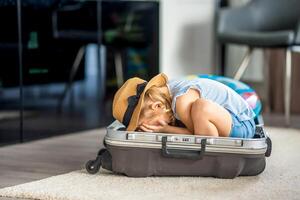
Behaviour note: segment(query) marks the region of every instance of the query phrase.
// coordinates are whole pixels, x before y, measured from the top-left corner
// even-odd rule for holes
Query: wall
[[[161,0],[160,9],[160,71],[166,73],[171,78],[180,77],[184,75],[202,73],[212,73],[213,71],[212,63],[213,55],[212,57],[213,45],[213,23],[214,1],[210,0]]]

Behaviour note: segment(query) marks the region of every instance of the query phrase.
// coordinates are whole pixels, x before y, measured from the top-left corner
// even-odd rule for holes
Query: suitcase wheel
[[[101,158],[97,157],[97,159],[95,160],[89,160],[86,164],[86,166],[85,166],[88,173],[91,174],[96,174],[99,170],[101,166]]]
[[[85,166],[88,173],[93,174],[94,174],[98,172],[101,166],[102,162],[102,154],[106,152],[107,150],[105,148],[101,148],[103,149],[100,149],[97,156],[95,160],[89,160],[86,164]]]

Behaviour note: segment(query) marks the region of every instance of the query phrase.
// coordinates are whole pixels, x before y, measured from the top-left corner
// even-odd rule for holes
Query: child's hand
[[[167,128],[170,126],[165,122],[166,121],[160,120],[158,121],[158,125],[151,125],[144,123],[140,126],[140,128],[142,131],[149,132],[167,132]]]

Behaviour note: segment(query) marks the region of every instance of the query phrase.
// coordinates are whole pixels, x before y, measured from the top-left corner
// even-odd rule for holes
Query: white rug
[[[42,180],[11,187],[0,189],[0,196],[48,200],[141,200],[164,199],[173,200],[186,199],[191,200],[220,199],[224,200],[241,199],[258,200],[273,199],[300,199],[300,131],[291,129],[267,128],[273,142],[273,151],[271,157],[267,159],[267,166],[264,172],[258,176],[250,177],[240,177],[230,180],[212,178],[192,177],[161,177],[139,178],[131,178],[113,174],[107,171],[103,170],[97,175],[89,175],[83,170],[48,178]]]

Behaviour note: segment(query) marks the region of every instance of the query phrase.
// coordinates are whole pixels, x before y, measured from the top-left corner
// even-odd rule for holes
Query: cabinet
[[[0,2],[0,26],[5,28],[0,31],[0,146],[12,143],[31,140],[106,126],[112,121],[110,100],[118,86],[116,82],[116,60],[121,61],[122,74],[123,80],[137,75],[148,80],[159,71],[159,1],[101,1],[101,31],[99,36],[97,14],[97,1],[27,1],[23,0],[21,10],[22,15],[23,65],[23,87],[20,87],[20,68],[18,58],[18,39],[17,8],[15,3],[2,5]],[[96,67],[97,62],[92,62],[89,67],[83,58],[80,63],[72,89],[68,93],[64,102],[62,111],[58,112],[57,107],[59,99],[64,89],[65,83],[69,81],[70,72],[78,51],[82,46],[88,46],[92,43],[97,43],[100,36],[106,52],[101,58],[101,62],[105,64],[105,79],[106,95],[109,96],[108,103],[98,96],[98,92],[103,86],[96,80],[103,78],[97,73],[100,69]],[[54,12],[58,18],[55,25],[53,20]],[[56,35],[55,29],[60,31],[61,35]],[[97,52],[92,59],[96,61]],[[91,65],[96,70],[91,72]],[[23,109],[23,117],[19,116]]]

